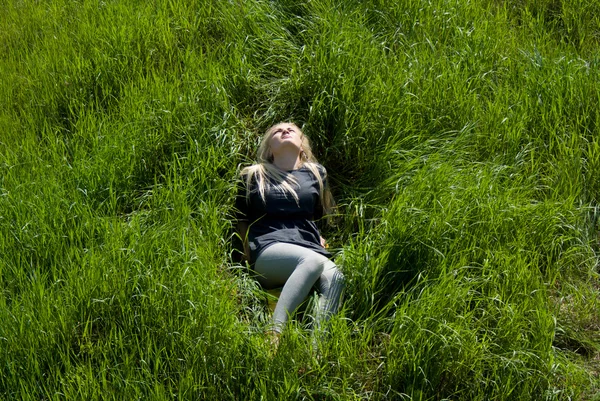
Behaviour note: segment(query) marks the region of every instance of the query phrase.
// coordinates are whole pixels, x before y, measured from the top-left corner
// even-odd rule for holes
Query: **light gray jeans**
[[[255,270],[259,282],[264,288],[269,289],[283,287],[273,315],[273,330],[281,332],[288,318],[307,297],[311,289],[315,287],[319,295],[319,302],[316,319],[317,328],[323,322],[328,320],[332,314],[338,311],[341,301],[341,296],[344,285],[344,277],[333,262],[326,257],[305,247],[287,243],[275,243],[262,251],[255,263]]]

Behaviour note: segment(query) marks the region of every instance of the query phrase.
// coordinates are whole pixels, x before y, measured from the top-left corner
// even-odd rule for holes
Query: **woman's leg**
[[[255,264],[255,271],[258,275],[258,280],[262,286],[268,289],[284,285],[273,315],[274,330],[280,332],[288,317],[306,298],[312,287],[318,282],[317,288],[324,298],[322,309],[325,313],[326,318],[338,309],[341,290],[341,274],[330,260],[324,256],[309,249],[296,245],[285,243],[276,243],[265,249],[260,255]]]

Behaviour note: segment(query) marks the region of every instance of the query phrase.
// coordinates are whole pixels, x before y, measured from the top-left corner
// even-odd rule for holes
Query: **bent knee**
[[[316,275],[321,275],[326,268],[328,262],[330,262],[329,260],[320,254],[315,253],[312,255],[308,255],[304,257],[300,265],[302,269],[308,273]]]
[[[336,282],[338,286],[339,285],[344,285],[345,283],[345,276],[336,266],[333,270],[332,279],[332,281]]]
[[[336,264],[329,260],[325,263],[324,269],[322,274],[332,280],[343,282],[345,281],[345,276],[337,266]]]

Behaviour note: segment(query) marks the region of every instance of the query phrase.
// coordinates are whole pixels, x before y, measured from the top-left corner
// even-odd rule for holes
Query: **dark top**
[[[248,236],[251,257],[250,264],[254,263],[262,251],[272,244],[279,242],[290,243],[306,247],[327,257],[332,255],[320,244],[320,233],[314,221],[323,217],[323,210],[319,195],[319,185],[317,179],[308,167],[304,167],[288,172],[298,181],[298,187],[294,188],[299,196],[298,203],[291,194],[285,193],[269,184],[265,189],[265,202],[259,195],[257,183],[253,180],[249,198],[246,200],[246,182],[240,182],[236,199],[236,217],[238,221],[247,221],[249,225]],[[326,184],[326,172],[323,166],[317,165],[324,184]]]

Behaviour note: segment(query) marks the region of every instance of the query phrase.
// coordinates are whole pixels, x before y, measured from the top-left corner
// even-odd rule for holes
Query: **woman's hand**
[[[321,236],[320,237],[320,242],[322,247],[326,249],[328,248],[328,245],[325,239]]]

